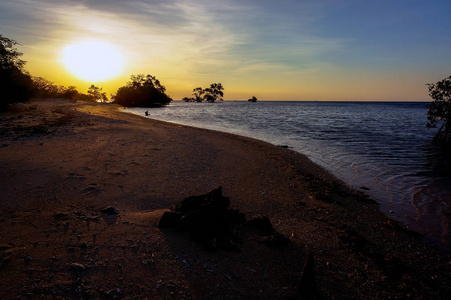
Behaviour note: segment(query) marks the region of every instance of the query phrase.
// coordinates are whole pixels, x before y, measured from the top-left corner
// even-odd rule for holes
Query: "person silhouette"
[[[149,115],[148,111],[146,111],[145,114],[147,117]]]

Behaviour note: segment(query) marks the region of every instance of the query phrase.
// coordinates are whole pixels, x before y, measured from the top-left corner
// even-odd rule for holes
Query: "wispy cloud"
[[[179,68],[185,68],[191,73],[204,73],[216,68],[231,70],[243,68],[252,69],[260,69],[255,64],[274,64],[275,68],[300,67],[308,60],[317,55],[343,47],[344,40],[321,38],[314,36],[310,27],[320,16],[320,10],[317,5],[311,2],[302,2],[285,1],[276,3],[268,0],[263,6],[261,1],[252,1],[246,2],[231,0],[221,1],[181,0],[147,1],[64,1],[48,0],[42,1],[19,0],[9,3],[9,9],[23,15],[23,26],[27,27],[29,38],[41,43],[46,42],[69,42],[75,39],[100,39],[111,41],[127,50],[127,54],[141,61],[145,57],[156,63],[171,63]]]
[[[162,75],[176,87],[184,86],[201,85],[213,80],[233,82],[242,86],[251,81],[262,89],[268,85],[267,77],[281,85],[289,83],[296,89],[300,78],[305,82],[324,82],[324,77],[344,84],[363,77],[358,74],[371,71],[376,76],[396,73],[398,77],[415,71],[429,74],[439,72],[437,80],[446,75],[449,58],[446,51],[450,42],[446,30],[450,26],[445,11],[450,1],[438,0],[438,7],[421,5],[421,1],[416,2],[382,0],[369,6],[361,1],[307,0],[129,0],[2,0],[0,4],[0,32],[24,45],[21,50],[34,59],[24,58],[30,62],[56,60],[59,52],[66,44],[84,40],[97,40],[114,44],[126,58],[128,67],[127,74],[149,72],[158,76]],[[62,65],[54,61],[55,70]],[[343,83],[344,73],[349,80]],[[423,80],[431,83],[434,79]]]

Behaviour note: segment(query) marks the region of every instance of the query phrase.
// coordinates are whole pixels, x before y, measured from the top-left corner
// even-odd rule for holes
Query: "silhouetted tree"
[[[429,96],[433,99],[432,103],[428,104],[429,111],[428,112],[428,120],[427,127],[436,128],[440,123],[440,127],[434,138],[434,141],[443,144],[451,144],[451,126],[450,122],[451,116],[451,76],[450,76],[434,84],[428,84]]]
[[[59,87],[52,82],[42,77],[32,77],[33,82],[34,86],[34,93],[35,97],[40,98],[52,98],[75,99],[79,99],[84,94],[79,93],[75,86],[71,86],[67,87],[60,85]],[[85,100],[92,100],[90,96],[86,95]]]
[[[31,78],[24,68],[25,62],[20,58],[23,54],[17,50],[16,46],[18,43],[11,39],[7,38],[0,34],[0,108],[4,107],[11,103],[28,101],[33,94],[33,83]]]
[[[82,93],[78,93],[76,97],[77,100],[88,101],[93,101],[92,97],[90,95]]]
[[[254,96],[250,99],[247,100],[250,102],[256,102],[259,100]]]
[[[196,87],[198,88],[193,89],[193,100],[196,102],[201,102],[203,101],[203,97],[205,93],[205,90],[200,87]]]
[[[103,92],[102,91],[103,89],[92,84],[89,88],[87,93],[88,93],[93,101],[99,101],[104,99],[105,97],[106,99],[106,94]]]
[[[70,86],[66,88],[65,87],[61,95],[63,99],[76,99],[79,94],[79,92],[77,91],[75,86]]]
[[[224,94],[223,92],[224,88],[221,83],[212,83],[208,89],[207,87],[204,91],[205,93],[204,97],[205,101],[210,102],[214,102],[218,100],[221,101],[224,99],[222,98]]]
[[[224,94],[223,92],[224,88],[221,83],[212,83],[209,88],[203,89],[202,87],[198,87],[193,89],[193,97],[184,97],[182,100],[186,102],[201,102],[205,101],[210,102],[214,102],[218,100],[220,101],[224,100],[222,98]]]
[[[53,84],[54,83],[42,77],[34,77],[33,75],[32,80],[34,85],[35,91],[35,96],[38,98],[53,98],[57,90],[57,86]]]
[[[127,83],[127,85],[118,89],[114,102],[115,103],[128,107],[132,106],[141,107],[160,107],[168,104],[173,100],[165,93],[166,89],[155,76],[149,75],[145,76],[141,74],[131,76],[131,81]]]

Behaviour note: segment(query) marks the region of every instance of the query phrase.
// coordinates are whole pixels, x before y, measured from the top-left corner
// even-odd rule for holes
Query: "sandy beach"
[[[65,298],[190,299],[450,299],[451,262],[448,254],[425,243],[421,235],[406,229],[380,212],[376,203],[361,193],[350,189],[333,176],[301,154],[263,142],[229,134],[161,122],[122,112],[120,106],[62,100],[37,100],[14,106],[12,110],[0,113],[0,299]],[[157,225],[163,213],[187,197],[205,194],[221,185],[224,197],[230,197],[230,208],[245,214],[247,219],[265,216],[269,218],[275,230],[290,239],[288,244],[276,246],[262,242],[264,238],[257,232],[243,228],[237,234],[243,242],[238,251],[208,251],[185,233],[167,229],[160,229]],[[314,265],[308,272],[313,271],[317,288],[314,292],[301,283],[306,277],[304,265],[309,254]],[[114,213],[102,212],[108,206]]]

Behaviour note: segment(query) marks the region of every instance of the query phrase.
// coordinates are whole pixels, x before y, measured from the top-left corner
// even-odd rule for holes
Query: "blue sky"
[[[426,85],[451,75],[451,56],[449,52],[451,44],[451,1],[420,1],[416,0],[368,1],[346,0],[339,1],[265,0],[238,1],[234,0],[217,1],[189,0],[120,1],[18,0],[8,1],[0,0],[0,33],[21,43],[28,69],[33,75],[45,77],[59,84],[74,85],[82,89],[92,84],[70,75],[61,63],[60,53],[67,44],[85,40],[97,40],[114,45],[126,58],[126,67],[123,74],[110,81],[96,83],[112,93],[125,83],[131,74],[143,73],[155,75],[166,85],[168,92],[175,100],[190,95],[192,88],[218,82],[225,85],[225,99],[247,99],[254,95],[260,99],[281,100],[429,100]]]

